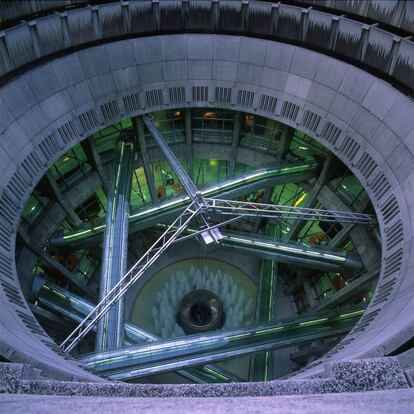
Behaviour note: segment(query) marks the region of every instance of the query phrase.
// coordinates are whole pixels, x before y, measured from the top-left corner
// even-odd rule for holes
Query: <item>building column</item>
[[[54,194],[56,199],[59,204],[64,210],[68,216],[73,225],[77,227],[83,224],[79,217],[75,212],[71,200],[64,196],[61,191],[53,175],[48,171],[46,175],[48,182]]]
[[[240,137],[241,119],[241,114],[240,112],[236,112],[235,114],[233,132],[233,136],[232,145],[229,163],[228,172],[228,176],[230,177],[234,175],[236,166],[238,149]]]
[[[315,295],[312,291],[309,281],[305,278],[303,280],[303,287],[310,306],[310,309],[314,309],[317,304],[315,297]]]
[[[149,158],[146,147],[144,127],[143,121],[141,116],[132,119],[135,131],[136,138],[136,142],[137,150],[140,149],[140,153],[142,158],[144,172],[149,190],[152,202],[154,203],[158,203],[158,198],[154,178]]]
[[[378,248],[374,241],[368,232],[366,226],[362,225],[345,224],[343,229],[328,244],[328,248],[336,247],[339,243],[345,239],[345,235],[349,234],[350,239],[351,239],[368,272],[376,269],[380,260],[380,253]],[[321,189],[318,195],[318,199],[325,208],[329,209],[347,211],[352,211],[350,207],[344,203],[332,189],[325,184]]]
[[[315,311],[316,312],[324,311],[328,309],[337,307],[344,304],[353,299],[357,295],[365,292],[372,289],[378,277],[379,273],[379,269],[369,272],[368,272],[357,278],[341,289],[337,291],[330,297],[321,302],[316,308]]]
[[[101,301],[119,281],[125,273],[127,263],[128,247],[129,206],[134,152],[134,146],[131,142],[120,141],[117,146],[113,171],[109,189],[105,231],[103,243],[103,252],[99,300]],[[123,346],[124,338],[124,301],[120,298],[98,323],[96,339],[96,351],[100,352],[119,348]]]
[[[326,183],[330,166],[331,165],[332,155],[330,154],[325,160],[320,174],[315,183],[311,191],[309,192],[304,204],[304,205],[300,207],[308,208],[313,208],[317,202],[317,198],[322,186]],[[296,240],[302,227],[303,227],[304,222],[300,220],[296,220],[291,227],[288,236],[288,240],[292,239]]]
[[[85,295],[94,300],[96,300],[97,286],[92,284],[90,285],[87,284],[64,266],[52,257],[27,236],[19,225],[19,233],[23,240],[28,250],[34,254],[39,261],[56,272],[71,284],[75,286]]]
[[[185,133],[186,149],[187,167],[187,171],[189,176],[193,181],[193,154],[192,133],[191,110],[191,108],[186,108],[185,111]]]
[[[273,186],[265,188],[265,192],[263,198],[264,199],[259,202],[267,204],[270,203],[274,190],[274,186]],[[255,225],[254,231],[256,234],[264,223],[266,219],[260,218],[258,218]]]
[[[285,159],[291,144],[293,133],[294,130],[290,127],[286,125],[282,125],[282,131],[280,139],[280,147],[277,156],[277,162],[280,163]]]
[[[100,156],[96,148],[95,142],[92,136],[81,142],[81,144],[83,149],[88,159],[91,163],[94,168],[97,172],[101,182],[102,186],[106,196],[107,194],[108,179],[105,172]]]

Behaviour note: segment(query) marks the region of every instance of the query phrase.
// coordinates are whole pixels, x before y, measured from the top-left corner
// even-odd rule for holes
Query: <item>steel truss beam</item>
[[[367,214],[342,211],[306,208],[250,202],[245,202],[239,201],[208,198],[204,198],[208,210],[215,214],[245,217],[261,217],[286,220],[290,219],[297,220],[336,222],[358,224],[373,224],[377,222],[375,216]]]
[[[74,331],[66,338],[60,346],[64,352],[70,352],[86,335],[93,328],[94,324],[102,318],[115,303],[125,295],[128,290],[138,279],[158,258],[188,226],[193,218],[200,214],[201,209],[192,203],[166,230],[140,259],[122,278],[109,292],[88,315]]]

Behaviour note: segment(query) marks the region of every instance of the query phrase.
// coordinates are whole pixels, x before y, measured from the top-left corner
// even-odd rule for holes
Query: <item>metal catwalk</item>
[[[224,230],[226,231],[222,231],[223,238],[221,243],[221,247],[227,249],[249,254],[257,256],[264,259],[325,271],[339,272],[343,270],[354,273],[362,269],[363,265],[362,261],[357,253],[345,251],[340,249],[334,249],[321,245],[310,245],[303,242],[288,241],[284,240],[279,237],[275,238],[267,235],[255,234]],[[190,235],[197,231],[190,228],[184,233]],[[160,229],[165,228],[165,224],[160,224],[155,228]]]
[[[119,281],[126,270],[128,251],[128,227],[129,205],[134,148],[132,143],[120,141],[116,148],[115,160],[108,198],[106,225],[103,244],[102,263],[99,294],[100,299],[104,298]],[[124,342],[124,302],[121,298],[98,323],[96,339],[96,351],[100,352],[122,347]]]
[[[187,194],[192,202],[167,228],[140,259],[112,286],[112,284],[100,297],[100,301],[96,306],[67,338],[60,345],[65,352],[69,352],[93,329],[94,325],[107,315],[119,302],[124,297],[128,290],[173,243],[198,234],[206,244],[213,242],[219,243],[223,237],[218,227],[243,217],[270,218],[278,220],[288,219],[299,220],[317,220],[329,222],[340,222],[356,224],[370,224],[376,222],[375,217],[367,214],[339,211],[285,206],[279,205],[208,198],[203,197],[185,171],[152,122],[152,116],[146,115],[144,120],[173,169],[181,180]],[[198,231],[189,236],[182,236],[190,224],[201,218],[202,221]],[[210,216],[205,216],[208,212],[219,218],[223,217],[232,216],[232,218],[213,225],[210,222]]]
[[[200,189],[200,194],[204,197],[236,197],[256,190],[267,186],[281,184],[287,182],[294,182],[306,180],[312,178],[318,169],[318,164],[306,162],[300,162],[274,167],[265,168],[246,173]],[[133,232],[141,230],[177,215],[189,204],[190,198],[185,195],[181,195],[166,200],[156,206],[144,207],[132,212],[129,217],[129,231]],[[66,245],[73,246],[90,241],[94,244],[99,243],[105,230],[105,223],[92,228],[90,227],[74,231],[57,234],[49,241],[51,245],[63,246]]]
[[[38,304],[42,305],[42,308],[37,305],[33,306],[34,311],[41,310],[44,307],[52,310],[60,315],[64,316],[79,324],[93,309],[94,305],[83,298],[49,281],[42,284],[37,294],[37,298]],[[224,369],[211,365],[207,365],[191,369],[177,371],[177,374],[195,383],[239,382],[241,379]],[[124,345],[129,346],[160,341],[160,338],[128,322],[125,322],[125,328]]]
[[[219,331],[203,334],[165,340],[152,344],[140,345],[103,353],[96,353],[80,358],[80,362],[101,375],[114,380],[128,380],[180,369],[187,368],[265,351],[289,347],[311,342],[318,339],[336,336],[342,336],[348,332],[363,313],[363,309],[355,309],[340,313],[336,310],[331,312],[267,324],[225,331]]]

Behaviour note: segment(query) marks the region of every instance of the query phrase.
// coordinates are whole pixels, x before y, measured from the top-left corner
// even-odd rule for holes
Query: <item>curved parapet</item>
[[[80,372],[80,368],[56,354],[57,348],[35,321],[21,293],[15,269],[14,249],[20,214],[27,198],[38,181],[52,164],[66,151],[87,136],[123,118],[168,108],[201,106],[228,108],[268,117],[302,130],[326,146],[354,172],[370,196],[378,217],[383,241],[381,272],[376,292],[367,310],[353,331],[335,349],[313,365],[330,360],[387,354],[406,342],[413,323],[412,273],[414,256],[413,223],[414,202],[412,194],[414,155],[413,137],[414,123],[414,104],[409,98],[385,82],[349,64],[300,47],[267,40],[235,36],[183,35],[159,36],[125,40],[72,53],[24,73],[0,89],[1,124],[0,157],[0,297],[2,305],[1,319],[4,347],[12,351],[3,353],[13,359],[19,355],[49,368]]]
[[[289,1],[299,6],[307,3],[313,8],[317,10],[321,9],[336,13],[347,13],[353,16],[367,19],[383,23],[391,27],[409,32],[413,32],[414,18],[414,9],[409,2],[402,0],[393,1],[387,0],[368,0],[364,1],[346,0],[304,0],[300,1]],[[32,19],[42,13],[46,14],[52,11],[63,11],[91,4],[111,3],[111,0],[103,1],[67,0],[59,0],[37,1],[25,2],[16,0],[1,3],[0,8],[0,24],[9,24],[14,21],[25,19]],[[182,1],[181,8],[186,1]]]
[[[303,0],[303,3],[309,4],[315,7],[322,7],[328,10],[333,10],[364,18],[385,24],[391,27],[413,33],[414,21],[414,8],[410,1],[396,0],[398,1],[382,0],[367,0],[363,1],[345,0]]]
[[[4,31],[0,36],[0,77],[27,67],[35,62],[43,62],[69,49],[84,48],[96,43],[113,41],[120,38],[133,36],[137,37],[157,33],[205,32],[227,34],[237,34],[252,37],[264,37],[299,44],[304,47],[316,49],[372,70],[385,78],[393,81],[412,94],[414,88],[413,69],[414,44],[410,40],[379,28],[347,17],[288,4],[259,1],[242,2],[238,1],[226,1],[199,0],[191,1],[152,2],[148,1],[126,2],[117,2],[78,8],[61,13],[51,14],[18,24]],[[405,15],[408,26],[412,20],[410,12],[411,8],[408,4]],[[374,1],[370,6],[375,8]]]

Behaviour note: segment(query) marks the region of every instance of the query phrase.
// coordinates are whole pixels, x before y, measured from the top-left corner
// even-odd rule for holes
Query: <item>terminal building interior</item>
[[[333,412],[409,413],[414,407],[414,2],[402,0],[289,0],[273,1],[239,0],[22,1],[0,1],[0,409],[9,412],[118,412],[132,409],[153,412]]]

